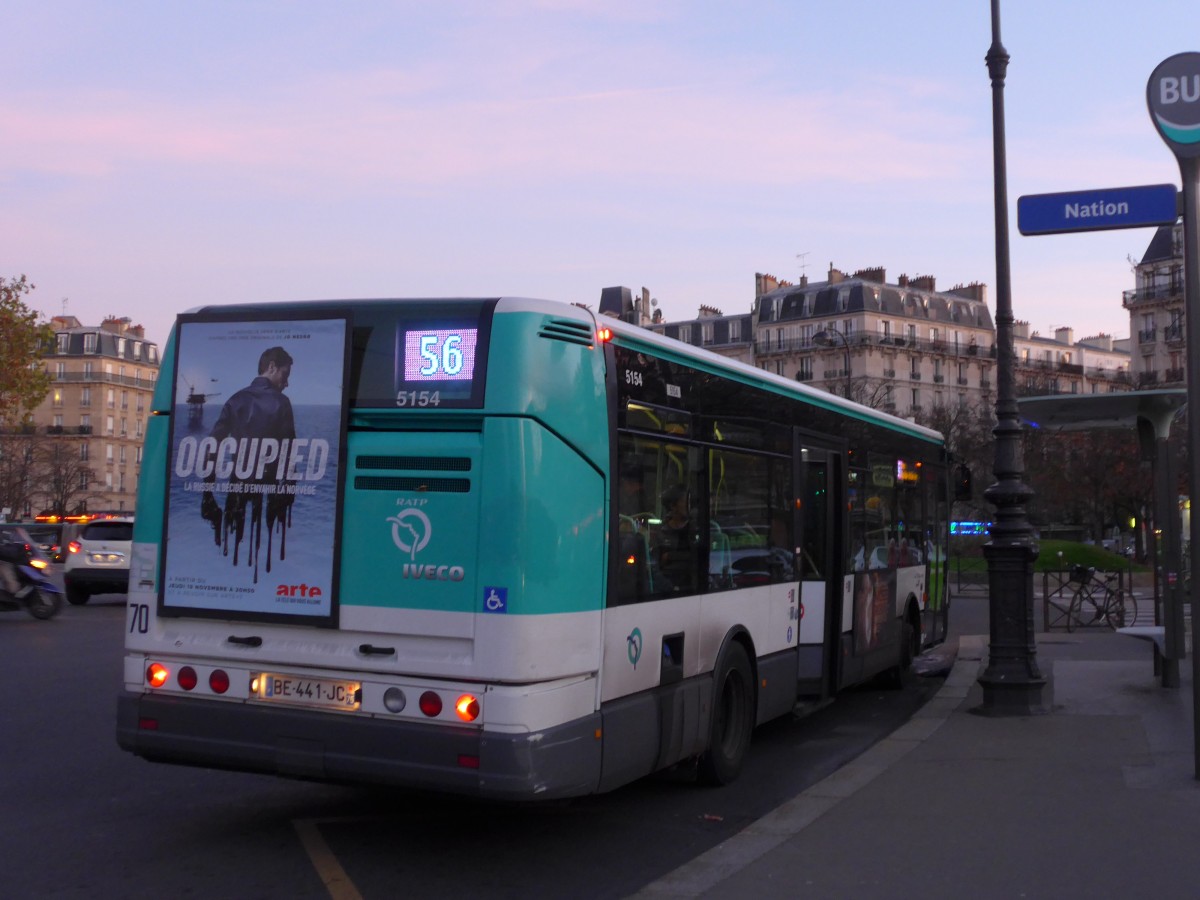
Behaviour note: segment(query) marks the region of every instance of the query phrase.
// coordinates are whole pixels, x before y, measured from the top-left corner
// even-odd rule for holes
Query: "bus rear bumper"
[[[120,748],[152,761],[246,771],[322,781],[389,785],[514,800],[538,800],[585,795],[597,791],[601,770],[599,714],[533,733],[497,733],[461,726],[428,724],[305,710],[250,707],[246,704],[125,692],[118,698],[117,739]]]

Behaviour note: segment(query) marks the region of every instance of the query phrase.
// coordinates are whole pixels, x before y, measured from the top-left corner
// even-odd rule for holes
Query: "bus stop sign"
[[[1187,52],[1174,55],[1164,60],[1154,69],[1147,85],[1147,103],[1152,121],[1160,135],[1179,159],[1200,157],[1200,52]]]
[[[1173,224],[1177,217],[1177,190],[1173,184],[1153,185],[1022,196],[1018,200],[1018,228],[1022,235],[1036,235],[1129,228]]]

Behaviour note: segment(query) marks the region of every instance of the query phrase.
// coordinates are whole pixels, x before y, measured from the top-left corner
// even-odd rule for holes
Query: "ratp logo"
[[[400,550],[409,554],[411,559],[415,560],[416,556],[429,542],[432,531],[430,519],[423,511],[415,508],[408,508],[395,515],[388,517],[387,521],[391,523],[392,538],[394,543]]]

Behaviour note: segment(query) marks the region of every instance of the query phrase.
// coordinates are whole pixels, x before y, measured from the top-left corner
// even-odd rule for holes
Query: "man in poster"
[[[281,345],[263,351],[258,362],[258,374],[247,387],[235,393],[224,405],[211,433],[218,446],[227,438],[233,438],[241,448],[243,441],[252,441],[261,449],[263,439],[272,439],[285,448],[296,436],[291,402],[283,392],[288,385],[294,360]],[[205,491],[201,503],[201,515],[213,526],[215,542],[219,545],[232,529],[235,533],[235,561],[244,531],[247,500],[252,502],[256,522],[261,514],[262,494],[227,493],[224,511],[218,505],[211,491]],[[290,512],[294,495],[287,491],[268,494],[266,522],[269,535],[273,532],[276,521],[282,524],[281,534],[286,534],[285,515]],[[281,536],[281,559],[285,553]],[[269,555],[266,569],[270,571]]]

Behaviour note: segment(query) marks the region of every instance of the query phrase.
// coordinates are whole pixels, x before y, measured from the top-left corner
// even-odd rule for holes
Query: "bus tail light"
[[[169,678],[170,674],[169,670],[161,664],[156,662],[151,664],[148,668],[146,676],[149,686],[153,688],[158,688],[163,686]]]
[[[196,687],[198,680],[196,671],[190,666],[184,666],[179,671],[177,675],[177,681],[180,687],[187,691],[191,691]]]
[[[223,694],[229,689],[230,681],[228,674],[224,671],[220,669],[215,669],[210,673],[209,680],[209,687],[214,693]]]
[[[461,720],[465,722],[471,722],[478,718],[480,710],[478,699],[472,695],[468,694],[464,694],[457,699],[455,706],[456,713]]]
[[[432,691],[426,691],[421,696],[419,700],[419,707],[422,713],[428,717],[436,717],[441,713],[443,705],[440,696],[436,693]]]

